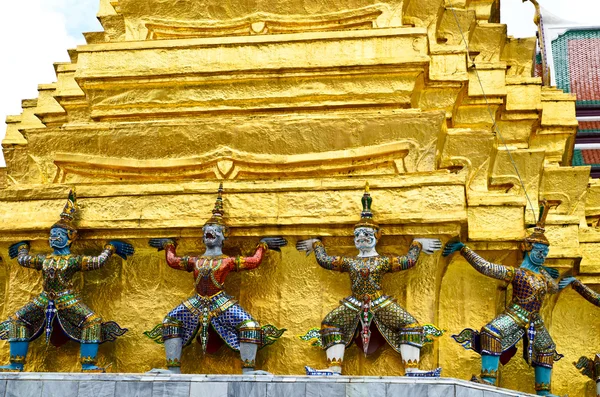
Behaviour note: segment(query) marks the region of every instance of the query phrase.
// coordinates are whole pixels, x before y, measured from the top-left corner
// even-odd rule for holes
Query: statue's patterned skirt
[[[520,340],[524,340],[524,357],[526,361],[534,365],[552,367],[554,361],[558,361],[562,356],[556,352],[556,346],[547,330],[539,313],[526,313],[527,316],[520,315],[519,308],[511,303],[505,312],[495,318],[483,327],[480,332],[469,328],[465,329],[458,335],[453,335],[453,338],[467,349],[473,350],[481,354],[500,356],[512,349]]]
[[[101,318],[82,302],[76,293],[65,291],[52,299],[44,292],[20,309],[7,320],[0,324],[0,339],[11,341],[30,341],[34,340],[46,331],[48,338],[54,330],[56,323],[69,338],[80,343],[102,343],[108,341],[113,341],[119,336],[123,335],[128,330],[122,328],[114,321],[103,323]]]
[[[529,324],[519,324],[514,317],[506,313],[502,313],[482,328],[482,332],[490,335],[494,338],[499,339],[501,348],[500,352],[484,351],[485,353],[498,355],[513,347],[518,342],[526,336],[528,336],[524,339],[526,348],[529,348],[528,344],[533,340],[531,348],[533,361],[534,363],[543,365],[548,360],[541,358],[544,356],[554,359],[556,346],[547,330],[543,321],[539,313],[532,313]],[[529,326],[534,332],[528,331]]]
[[[238,351],[240,346],[238,326],[251,320],[258,325],[258,322],[246,311],[230,296],[222,291],[211,297],[203,297],[199,295],[195,295],[187,299],[170,312],[166,317],[164,323],[169,323],[175,321],[181,325],[181,335],[179,335],[183,340],[184,346],[192,342],[194,338],[198,333],[203,323],[210,324],[223,341],[232,349]]]
[[[393,349],[400,352],[400,344],[409,344],[417,347],[421,347],[423,343],[423,330],[414,317],[398,304],[395,300],[388,296],[383,295],[372,302],[371,309],[373,316],[373,320],[384,338]],[[340,301],[341,305],[328,314],[322,322],[322,327],[330,328],[333,327],[338,328],[342,334],[341,341],[347,346],[352,342],[359,325],[361,309],[361,302],[354,297],[350,296]],[[414,333],[415,331],[420,334],[417,339],[408,337],[407,333]],[[324,348],[330,347],[324,343]]]

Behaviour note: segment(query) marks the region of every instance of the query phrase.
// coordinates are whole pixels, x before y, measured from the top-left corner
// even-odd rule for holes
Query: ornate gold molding
[[[92,156],[73,153],[57,153],[54,162],[58,170],[52,183],[64,183],[69,181],[72,175],[84,176],[88,181],[108,181],[113,180],[136,181],[181,181],[199,179],[262,179],[337,176],[397,175],[407,172],[405,161],[410,149],[415,147],[415,142],[401,141],[366,147],[315,153],[289,155],[255,154],[242,151],[223,146],[211,152],[196,157],[173,159],[158,159],[142,160],[118,158],[102,156]]]
[[[239,18],[224,20],[207,20],[177,21],[153,18],[144,23],[148,31],[146,39],[150,40],[212,37],[265,34],[290,33],[300,33],[318,31],[368,29],[378,26],[377,21],[385,27],[389,26],[392,12],[388,4],[376,4],[365,7],[323,14],[311,15],[285,15],[266,12],[258,12]]]

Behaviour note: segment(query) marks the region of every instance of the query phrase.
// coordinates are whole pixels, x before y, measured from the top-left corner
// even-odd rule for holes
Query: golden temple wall
[[[284,235],[290,244],[279,253],[271,252],[258,270],[230,276],[225,287],[260,321],[289,329],[280,341],[258,353],[258,367],[279,374],[302,374],[304,364],[324,366],[325,354],[296,337],[319,322],[350,291],[347,276],[325,271],[293,248],[298,239],[321,236],[332,254],[354,254],[350,230],[358,218],[364,181],[370,181],[376,219],[384,228],[381,252],[404,253],[413,237],[461,238],[491,261],[515,266],[520,262],[519,243],[533,217],[526,200],[525,190],[536,208],[538,198],[562,201],[548,216],[549,265],[576,275],[592,287],[600,282],[599,245],[600,185],[589,179],[589,167],[569,167],[576,128],[574,97],[542,84],[532,74],[535,40],[506,37],[506,26],[499,23],[499,0],[401,0],[379,3],[366,0],[336,1],[183,2],[156,0],[100,0],[99,18],[105,31],[85,34],[88,44],[70,50],[71,62],[55,64],[57,82],[40,85],[38,99],[23,100],[23,114],[9,117],[3,146],[7,167],[0,174],[0,204],[1,312],[4,319],[41,290],[40,274],[20,267],[6,256],[10,243],[32,239],[32,252],[47,252],[47,232],[58,216],[70,187],[76,186],[81,209],[78,223],[82,238],[72,247],[75,253],[97,253],[107,239],[120,238],[135,244],[136,254],[128,260],[112,259],[104,269],[83,275],[79,284],[85,302],[106,319],[118,320],[130,333],[99,350],[112,372],[143,372],[163,365],[163,348],[141,335],[194,290],[191,275],[168,268],[162,255],[146,245],[150,237],[178,237],[180,254],[202,253],[200,230],[210,213],[219,181],[225,182],[225,210],[233,235],[226,244],[225,253],[249,253],[262,235]],[[415,269],[385,277],[384,288],[423,323],[435,323],[448,333],[423,351],[423,367],[443,366],[443,376],[465,378],[479,371],[479,356],[460,347],[449,336],[466,327],[479,328],[502,311],[511,291],[472,270],[460,257],[442,258],[439,253],[421,258]],[[599,348],[600,311],[569,288],[543,306],[544,319],[564,359],[554,365],[553,393],[592,397],[594,385],[571,365],[582,355],[592,356]],[[354,346],[347,351],[345,372],[350,375],[402,375],[404,371],[399,355],[387,347],[367,359]],[[27,371],[77,371],[77,345],[70,343],[57,350],[39,340],[31,345]],[[183,351],[183,372],[239,373],[238,355],[224,348],[203,358],[197,344]],[[502,370],[500,386],[533,393],[533,369],[527,368],[519,354]],[[8,359],[8,345],[2,344],[0,359]],[[496,122],[508,150],[493,127]],[[469,46],[469,60],[461,29]]]

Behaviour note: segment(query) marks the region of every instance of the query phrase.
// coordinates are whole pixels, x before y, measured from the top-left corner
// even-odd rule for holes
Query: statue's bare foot
[[[496,385],[483,379],[479,376],[475,375],[474,374],[470,380],[472,382],[487,385],[494,386]]]
[[[315,369],[309,366],[305,366],[306,375],[311,376],[340,376],[341,372],[336,368],[335,369],[329,368],[321,370]]]
[[[86,365],[82,367],[82,372],[85,373],[106,373],[106,368],[100,367],[93,365]]]
[[[272,375],[271,373],[263,370],[244,369],[242,371],[243,376],[244,375]]]
[[[147,373],[152,374],[181,374],[181,372],[180,368],[165,369],[161,368],[153,368],[153,369],[147,372]]]
[[[22,365],[11,363],[11,364],[0,366],[0,372],[22,372],[23,370],[23,365]]]
[[[433,370],[422,370],[414,368],[411,369],[406,371],[405,375],[409,377],[440,377],[441,375],[441,367],[439,367]]]

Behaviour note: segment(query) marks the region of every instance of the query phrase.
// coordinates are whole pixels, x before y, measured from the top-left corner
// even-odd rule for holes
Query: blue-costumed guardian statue
[[[538,395],[551,396],[551,378],[553,363],[562,357],[556,351],[556,346],[546,328],[539,312],[547,294],[557,293],[560,289],[556,280],[558,271],[543,266],[549,251],[549,243],[544,234],[549,205],[544,201],[540,206],[540,217],[532,234],[527,237],[522,245],[524,259],[518,268],[490,263],[459,241],[449,242],[444,249],[443,255],[447,256],[457,251],[479,272],[487,276],[512,284],[513,289],[512,298],[505,311],[483,327],[480,332],[467,328],[453,338],[467,349],[471,349],[482,355],[481,376],[473,376],[472,381],[492,385],[496,384],[500,361],[505,365],[516,352],[516,343],[523,339],[524,346],[523,358],[535,369],[535,390]]]
[[[135,251],[130,244],[118,241],[110,241],[99,256],[84,256],[71,254],[70,248],[77,235],[77,230],[73,224],[74,215],[77,209],[75,190],[71,190],[66,204],[58,222],[53,225],[50,231],[49,244],[54,251],[48,255],[29,255],[29,242],[23,241],[9,247],[9,256],[17,259],[19,265],[42,272],[43,284],[43,292],[0,324],[0,339],[8,340],[10,345],[10,364],[0,367],[0,372],[23,371],[30,342],[45,333],[46,343],[61,344],[70,339],[81,344],[80,353],[83,372],[104,372],[104,368],[96,366],[98,348],[101,343],[114,340],[128,331],[112,321],[106,322],[82,302],[78,294],[73,288],[72,278],[79,271],[87,271],[99,269],[105,265],[110,257],[115,253],[124,259]]]

